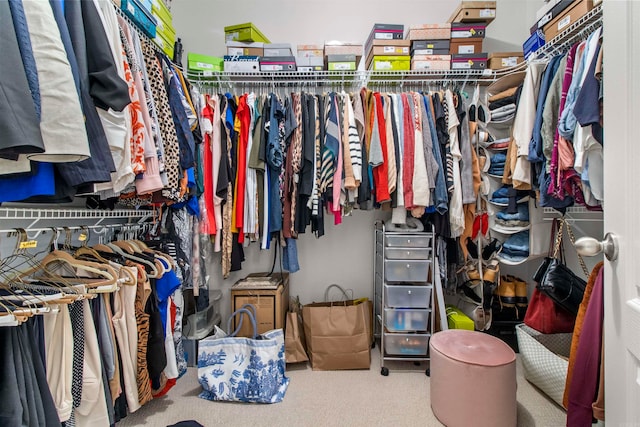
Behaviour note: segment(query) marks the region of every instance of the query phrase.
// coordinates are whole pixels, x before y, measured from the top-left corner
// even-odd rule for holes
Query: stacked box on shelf
[[[121,8],[124,12],[141,31],[147,36],[153,40],[156,36],[156,28],[157,24],[156,20],[151,13],[146,10],[141,4],[140,0],[121,0]]]
[[[367,69],[372,69],[374,58],[383,59],[387,56],[402,57],[406,57],[407,60],[410,60],[410,40],[374,40],[372,45],[367,54],[365,65]]]
[[[324,49],[325,59],[327,63],[327,69],[332,71],[332,63],[334,63],[333,69],[335,70],[337,63],[349,62],[355,62],[353,70],[357,69],[363,53],[363,47],[361,43],[353,42],[329,41],[325,42]],[[334,55],[353,55],[356,59],[353,61],[349,60],[347,61],[339,60],[344,58],[335,57],[331,58]],[[346,65],[338,65],[338,68],[346,68]]]
[[[224,62],[223,58],[211,56],[189,52],[187,56],[188,61],[187,68],[189,72],[205,75],[211,75],[216,72],[220,72],[224,70]]]
[[[448,22],[453,23],[472,23],[483,22],[488,24],[494,20],[496,16],[496,1],[462,1],[454,11],[450,17]]]
[[[224,27],[225,35],[225,41],[227,42],[231,41],[254,42],[270,43],[269,39],[261,32],[258,29],[252,22],[245,23]]]
[[[260,69],[260,63],[259,61],[260,57],[256,55],[226,55],[223,57],[224,61],[224,71],[237,72],[258,72]]]
[[[473,69],[471,70],[483,69],[487,68],[488,57],[488,53],[479,53],[475,54],[457,54],[451,55],[451,69],[456,70],[465,70]]]
[[[298,71],[306,72],[315,71],[320,71],[324,69],[324,46],[320,45],[298,45],[297,48],[296,64],[297,62]]]
[[[227,41],[226,44],[227,51],[227,55],[232,56],[264,56],[264,42],[247,42]]]
[[[411,70],[451,70],[451,55],[445,54],[447,55],[413,55],[411,61]]]
[[[488,55],[488,68],[493,69],[499,69],[503,68],[514,67],[524,61],[524,57],[522,52],[495,52]]]
[[[449,52],[450,48],[451,24],[447,23],[441,24],[423,24],[410,26],[405,37],[411,42],[411,70],[445,70],[450,69],[450,56]]]
[[[296,60],[292,52],[291,45],[287,43],[264,43],[264,56],[260,57],[260,71],[264,71],[268,72],[275,71],[296,71]]]
[[[157,26],[156,36],[153,41],[158,45],[169,58],[173,59],[176,36],[176,32],[173,26],[171,13],[162,0],[143,0],[150,4],[151,8],[151,13],[156,20]]]
[[[401,64],[406,60],[408,65],[410,61],[410,46],[408,41],[403,40],[404,36],[404,25],[398,24],[392,24],[376,23],[372,28],[364,46],[365,63],[366,69],[377,70],[387,70],[406,69]],[[390,61],[389,57],[397,58]]]
[[[486,25],[481,23],[453,23],[451,27],[451,33],[450,54],[475,54],[480,53],[483,51],[482,47],[486,29]]]
[[[566,29],[590,11],[593,7],[593,0],[579,0],[575,1],[558,15],[549,22],[543,26],[544,35],[546,41],[550,41],[557,35]]]
[[[327,55],[327,62],[329,71],[352,71],[356,70],[357,66],[357,56],[353,54],[336,54],[334,55]]]

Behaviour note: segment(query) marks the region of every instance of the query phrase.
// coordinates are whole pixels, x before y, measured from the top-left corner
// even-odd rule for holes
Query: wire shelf
[[[541,59],[563,53],[567,50],[576,42],[585,38],[602,26],[602,4],[600,4],[576,21],[563,31],[542,46],[530,57],[529,61],[537,59]]]
[[[146,210],[123,209],[117,210],[102,210],[80,209],[73,209],[25,208],[2,207],[0,210],[0,220],[45,220],[49,219],[56,220],[98,219],[133,219],[137,218],[141,219],[145,219],[152,215],[152,211]]]

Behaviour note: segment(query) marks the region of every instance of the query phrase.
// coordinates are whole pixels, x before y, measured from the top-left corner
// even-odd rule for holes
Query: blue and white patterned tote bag
[[[198,377],[203,390],[198,397],[210,400],[221,401],[233,401],[263,403],[278,403],[284,398],[290,380],[285,374],[285,357],[284,334],[283,329],[277,329],[258,335],[253,313],[248,308],[243,307],[232,314],[231,318],[238,314],[247,314],[254,328],[254,338],[234,337],[241,326],[242,321],[230,336],[222,338],[207,338],[199,342],[198,359]]]

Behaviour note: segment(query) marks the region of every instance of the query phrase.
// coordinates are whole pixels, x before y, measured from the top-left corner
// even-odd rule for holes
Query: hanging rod
[[[103,234],[106,229],[125,229],[127,230],[140,229],[150,224],[151,223],[139,222],[135,223],[127,223],[107,224],[93,225],[54,227],[30,228],[24,228],[25,232],[34,232],[36,235],[28,235],[27,238],[34,240],[41,234],[53,231],[59,232],[72,231],[77,231],[94,230],[98,234]],[[9,234],[14,234],[21,229],[17,226],[16,228],[4,229],[0,229],[0,234],[6,233]]]

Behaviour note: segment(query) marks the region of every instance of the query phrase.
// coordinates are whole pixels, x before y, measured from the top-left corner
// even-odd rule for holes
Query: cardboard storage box
[[[571,6],[574,0],[551,0],[542,7],[537,13],[537,21],[530,29],[531,34],[538,29],[541,29],[554,18],[558,16],[564,12],[569,6]]]
[[[264,57],[289,57],[293,56],[293,51],[292,53],[291,45],[287,43],[264,43]]]
[[[296,61],[295,57],[291,56],[265,56],[260,58],[259,62],[260,64],[260,71],[266,72],[277,71],[296,71]]]
[[[414,55],[411,62],[411,70],[447,70],[451,69],[451,55]]]
[[[482,52],[483,38],[466,38],[462,39],[452,39],[450,45],[450,54],[471,54],[478,53]]]
[[[417,41],[412,41],[411,51],[412,55],[449,55],[450,47],[450,40],[419,40]]]
[[[324,66],[324,57],[311,57],[307,56],[305,57],[297,56],[296,59],[296,63],[298,67],[302,66],[311,67],[320,67],[321,70]]]
[[[565,30],[593,8],[593,0],[580,0],[575,2],[560,15],[553,19],[547,24],[543,28],[546,41],[550,41],[557,35]]]
[[[410,45],[412,43],[408,40],[374,40],[368,52],[367,51],[367,56],[374,55],[408,55],[410,52]]]
[[[232,41],[259,42],[270,43],[269,39],[261,33],[252,22],[240,24],[224,27],[225,35],[225,41]]]
[[[224,71],[241,72],[258,72],[260,68],[259,60],[259,56],[234,56],[224,55]]]
[[[175,45],[175,34],[173,38],[167,38],[164,33],[157,32],[155,38],[153,39],[155,44],[172,60],[173,60]]]
[[[484,22],[488,24],[494,20],[496,16],[496,1],[462,1],[453,12],[448,21],[452,23],[459,22]]]
[[[412,41],[415,40],[448,40],[451,36],[451,23],[443,23],[441,24],[426,24],[410,26],[408,30],[405,38]]]
[[[375,71],[397,71],[410,70],[411,61],[411,57],[408,55],[403,55],[399,56],[374,56],[370,67],[369,68]]]
[[[124,12],[145,35],[152,39],[156,38],[156,30],[157,22],[153,15],[144,8],[138,0],[121,0],[121,8]]]
[[[357,56],[352,54],[339,54],[335,55],[331,54],[327,56],[328,71],[349,71],[356,70],[357,64]]]
[[[523,47],[523,54],[525,59],[528,59],[530,55],[534,54],[535,52],[545,44],[545,36],[542,30],[537,30],[524,42]]]
[[[354,55],[358,58],[362,56],[363,52],[363,47],[361,43],[343,42],[335,41],[325,42],[324,51],[325,55],[342,55],[349,54]]]
[[[324,58],[325,53],[324,52],[324,45],[316,45],[313,44],[309,45],[297,45],[297,58],[306,58],[315,57]]]
[[[224,58],[210,56],[189,52],[187,55],[187,68],[189,71],[212,72],[219,72],[224,70]]]
[[[524,55],[520,52],[495,52],[489,54],[488,59],[488,68],[493,69],[499,69],[503,68],[514,67],[524,61]]]
[[[475,54],[457,54],[451,56],[451,69],[487,69],[487,61],[488,55],[485,53],[477,53]]]
[[[486,27],[484,24],[464,23],[453,23],[451,29],[451,40],[462,38],[485,38],[485,33]]]
[[[259,334],[274,329],[284,328],[286,315],[289,305],[289,273],[274,273],[270,276],[266,273],[259,273],[251,274],[235,283],[231,288],[232,313],[245,304],[251,304],[255,306],[257,314],[257,328]],[[252,332],[250,323],[246,317],[237,336],[251,336]],[[240,319],[237,315],[233,322],[234,331]]]
[[[226,43],[227,51],[227,55],[232,56],[264,56],[264,42],[246,42],[228,41]]]

